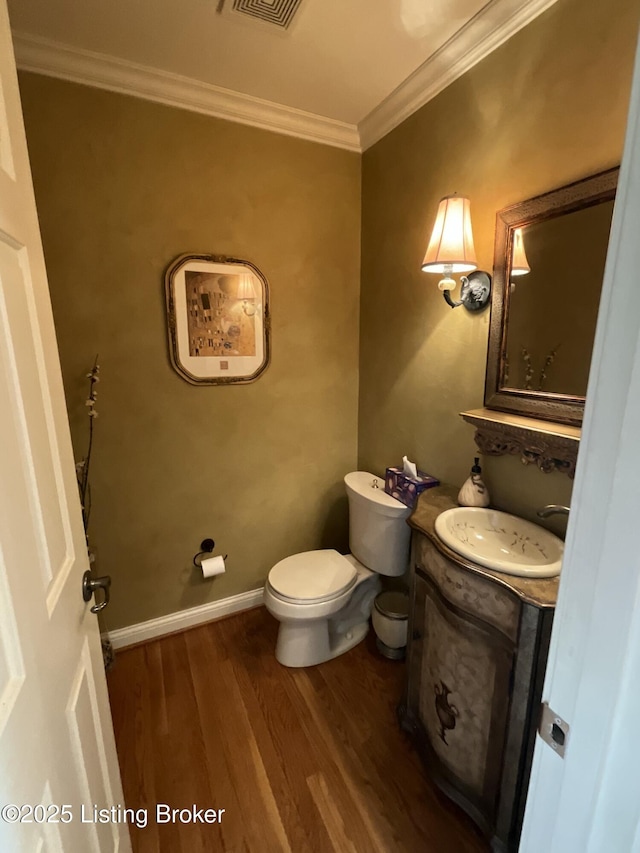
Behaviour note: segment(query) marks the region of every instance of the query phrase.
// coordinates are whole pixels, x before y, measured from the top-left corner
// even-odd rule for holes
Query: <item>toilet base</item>
[[[345,653],[363,640],[367,634],[374,600],[380,590],[381,583],[379,576],[358,563],[350,554],[347,559],[353,560],[356,565],[358,577],[355,587],[332,600],[308,605],[284,601],[273,592],[268,581],[265,587],[265,606],[280,622],[276,646],[276,659],[284,666],[297,668],[317,665]]]
[[[327,661],[348,651],[362,641],[367,635],[369,628],[368,620],[350,627],[347,631],[332,638],[330,630],[330,623],[327,619],[301,623],[289,622],[280,622],[275,654],[277,660],[284,666],[295,668],[312,666]]]

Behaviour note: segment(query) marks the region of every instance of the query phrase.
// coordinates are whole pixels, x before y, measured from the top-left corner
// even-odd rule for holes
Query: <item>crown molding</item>
[[[358,128],[362,151],[366,150],[378,141],[543,12],[558,0],[491,0],[476,15],[359,123]]]
[[[17,65],[20,69],[128,95],[319,143],[357,152],[361,150],[356,126],[239,93],[220,87],[102,54],[73,47],[40,37],[14,32],[13,37]]]
[[[490,0],[481,10],[356,126],[174,74],[25,33],[13,32],[17,68],[112,91],[351,151],[360,152],[369,148],[556,2],[558,0]]]

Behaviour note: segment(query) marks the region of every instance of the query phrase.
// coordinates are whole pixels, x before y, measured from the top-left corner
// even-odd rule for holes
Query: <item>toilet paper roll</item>
[[[207,578],[219,575],[225,573],[225,566],[224,557],[220,556],[214,556],[202,560],[201,565],[203,576]]]

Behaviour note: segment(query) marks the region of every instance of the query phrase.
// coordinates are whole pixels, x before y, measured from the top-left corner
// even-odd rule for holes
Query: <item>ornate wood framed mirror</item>
[[[506,208],[497,213],[495,244],[493,286],[485,392],[485,407],[566,424],[581,424],[619,168],[614,168]]]

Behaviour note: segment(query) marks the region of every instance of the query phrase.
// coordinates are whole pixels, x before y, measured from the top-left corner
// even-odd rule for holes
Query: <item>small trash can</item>
[[[406,649],[409,603],[409,597],[406,592],[398,591],[382,591],[375,599],[372,614],[372,621],[376,637],[376,644],[382,655],[390,659],[400,660],[404,658]]]

